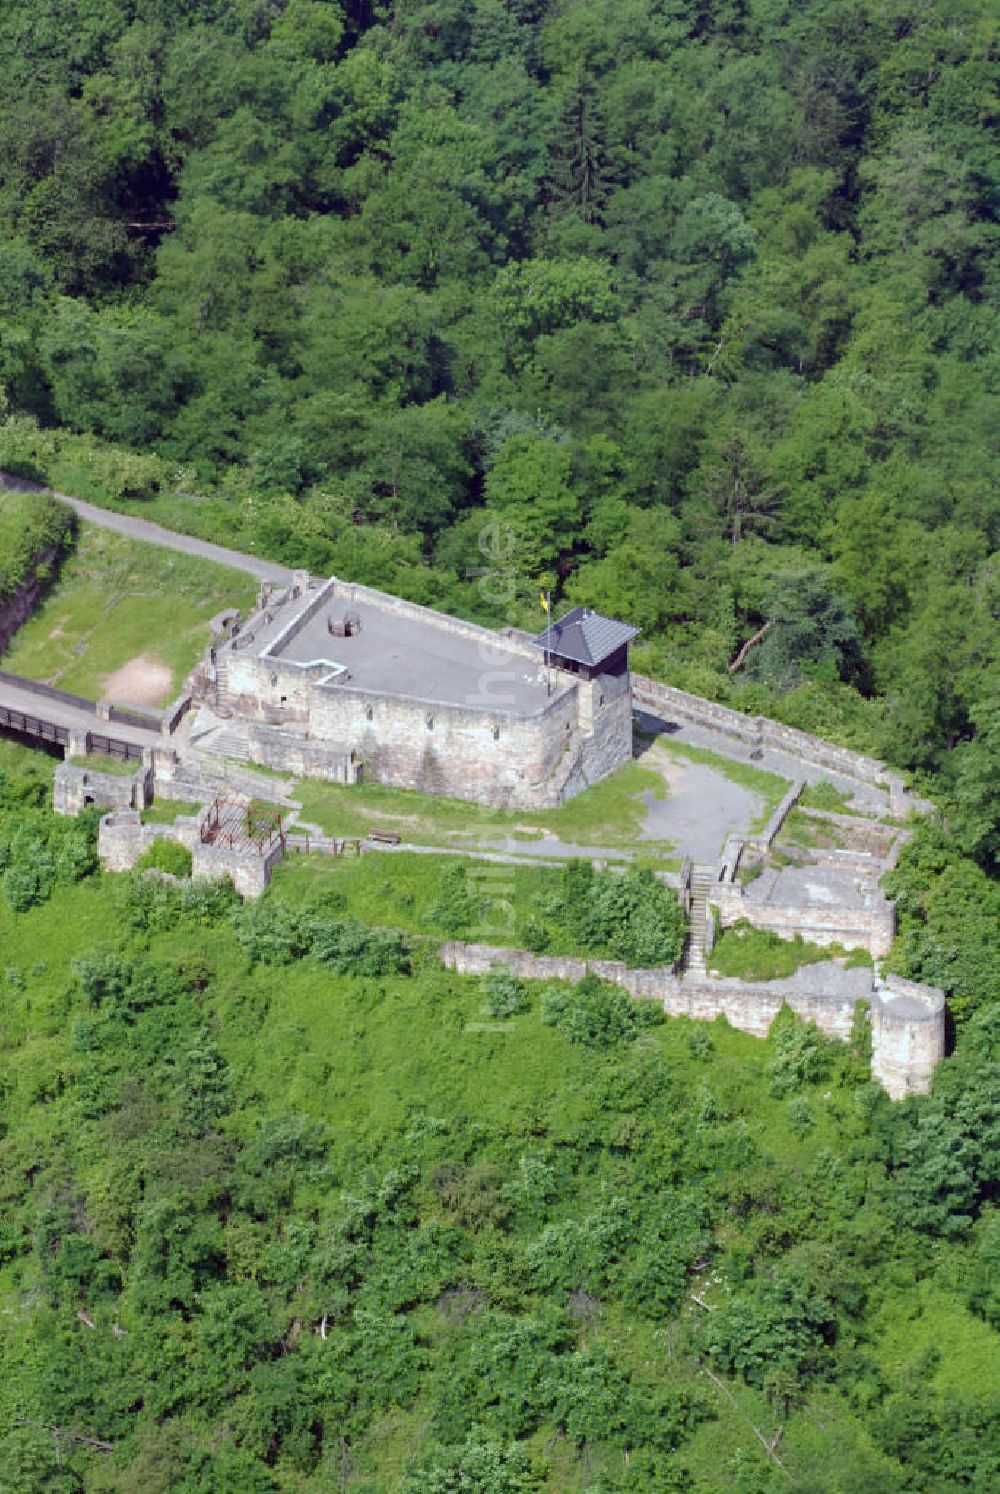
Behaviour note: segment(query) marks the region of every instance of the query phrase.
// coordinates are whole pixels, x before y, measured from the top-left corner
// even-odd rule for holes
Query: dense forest
[[[0,459],[43,475],[75,467],[105,502],[140,493],[174,494],[173,518],[310,565],[389,585],[457,611],[537,623],[538,584],[629,618],[645,630],[641,664],[675,683],[774,713],[946,778],[965,807],[967,849],[975,851],[985,762],[997,764],[997,138],[997,14],[990,0],[628,0],[344,0],[92,0],[83,8],[39,0],[0,19],[0,368],[7,418]],[[482,585],[484,511],[511,530],[505,585]],[[735,673],[728,666],[766,623],[771,628]]]
[[[7,743],[0,747],[0,1485],[14,1494],[384,1494],[775,1494],[991,1494],[1000,1479],[997,1384],[1000,749],[997,12],[989,0],[87,0],[0,7],[0,467],[240,547],[355,578],[485,622],[540,627],[539,590],[627,618],[644,629],[635,664],[662,679],[886,757],[937,802],[886,882],[900,915],[893,967],[947,991],[951,1050],[929,1097],[893,1107],[868,1081],[863,1028],[848,1048],[783,1017],[765,1045],[717,1025],[663,1022],[598,983],[540,991],[446,974],[420,941],[346,922],[330,887],[285,880],[250,914],[226,892],[96,871],[94,816],[67,823],[49,813],[51,764]],[[15,588],[36,552],[70,541],[59,507],[11,500],[0,515],[0,593]]]
[[[283,867],[265,900],[245,909],[228,886],[94,873],[95,810],[71,821],[51,815],[45,759],[4,742],[0,747],[0,1068],[4,1121],[0,1144],[0,1487],[8,1494],[770,1494],[994,1494],[1000,1469],[997,1159],[1000,1148],[997,1005],[964,1012],[959,1052],[940,1067],[932,1096],[895,1105],[869,1080],[864,1022],[851,1045],[827,1041],[786,1012],[765,1043],[716,1024],[674,1019],[595,980],[530,989],[501,969],[479,979],[443,972],[431,945],[345,920],[337,865]]]

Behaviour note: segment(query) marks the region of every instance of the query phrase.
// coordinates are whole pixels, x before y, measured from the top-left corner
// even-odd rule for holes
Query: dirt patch
[[[102,688],[104,698],[113,701],[124,701],[139,705],[157,705],[170,695],[173,683],[173,673],[170,667],[142,653],[105,678]]]
[[[650,753],[647,760],[648,765],[658,771],[664,779],[669,791],[676,791],[682,787],[690,766],[687,762],[678,762],[661,754]]]

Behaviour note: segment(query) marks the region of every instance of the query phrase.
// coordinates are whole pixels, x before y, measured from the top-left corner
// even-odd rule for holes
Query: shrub
[[[793,1093],[804,1085],[818,1081],[829,1072],[831,1061],[830,1045],[815,1028],[805,1023],[785,1008],[774,1021],[771,1036],[776,1050],[774,1059],[769,1067],[772,1093],[777,1099]]]
[[[67,507],[49,495],[1,491],[0,496],[0,598],[6,598],[23,586],[37,569],[41,552],[50,548],[58,555],[69,545],[73,530],[73,513]]]
[[[737,1373],[748,1383],[777,1393],[787,1399],[802,1395],[808,1388],[808,1380],[822,1377],[827,1369],[834,1332],[833,1313],[829,1302],[817,1287],[785,1277],[758,1281],[749,1293],[736,1295],[705,1323],[701,1337],[708,1356],[724,1373]]]
[[[662,1021],[662,1011],[652,1003],[634,1001],[619,989],[588,974],[572,989],[554,985],[546,988],[542,998],[542,1020],[547,1025],[556,1027],[572,1042],[593,1048],[611,1048],[621,1043],[633,1041],[641,1029],[656,1025]]]
[[[528,1005],[527,994],[524,984],[513,974],[508,966],[497,962],[481,980],[481,987],[491,1014],[498,1018],[508,1017],[525,1010]]]
[[[445,1447],[424,1461],[414,1473],[404,1478],[400,1486],[400,1494],[460,1494],[473,1490],[488,1490],[490,1494],[528,1494],[543,1487],[545,1468],[533,1463],[519,1446],[485,1438],[477,1429],[461,1447]]]
[[[802,965],[821,962],[846,953],[840,945],[821,947],[803,939],[801,934],[787,940],[772,932],[756,928],[744,918],[721,933],[712,950],[709,963],[714,971],[724,976],[764,981],[790,976]]]
[[[687,933],[687,921],[676,895],[645,868],[633,868],[623,875],[608,869],[595,874],[589,862],[574,861],[567,864],[563,874],[562,918],[583,948],[619,959],[633,966],[653,966],[673,963],[682,955]]]
[[[409,964],[402,936],[395,931],[371,929],[352,919],[337,920],[299,910],[266,899],[257,904],[234,910],[233,920],[236,934],[252,963],[282,965],[309,954],[339,973],[375,976],[407,971]]]
[[[192,869],[192,853],[187,847],[168,839],[157,839],[142,854],[137,863],[138,870],[154,869],[179,877],[190,877]]]
[[[476,921],[477,903],[469,889],[467,871],[462,865],[456,863],[446,868],[441,878],[440,892],[437,900],[428,913],[430,917],[447,934],[459,934]]]
[[[842,811],[848,800],[848,796],[839,790],[828,779],[822,779],[817,783],[806,787],[800,797],[800,802],[803,806],[828,811]]]
[[[310,954],[339,973],[372,976],[386,975],[406,970],[408,966],[402,935],[394,931],[371,929],[351,919],[339,921],[315,917],[307,921],[305,929]]]
[[[519,927],[517,931],[517,938],[523,947],[534,953],[543,953],[550,943],[550,935],[545,925],[536,919],[528,917]]]

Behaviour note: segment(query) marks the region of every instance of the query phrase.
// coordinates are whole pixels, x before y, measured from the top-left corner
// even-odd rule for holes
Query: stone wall
[[[173,840],[193,851],[200,838],[199,817],[180,817],[172,824],[143,825],[139,810],[119,809],[104,815],[99,823],[98,842],[98,855],[106,870],[120,872],[133,868],[146,850],[157,840]]]
[[[134,866],[150,841],[144,833],[151,828],[142,826],[140,812],[132,809],[122,809],[103,815],[100,821],[98,835],[98,855],[105,869],[118,872],[130,869]]]
[[[894,906],[877,887],[866,894],[864,907],[855,907],[839,904],[775,904],[750,900],[739,881],[719,881],[709,890],[709,903],[717,910],[721,927],[728,927],[744,919],[754,926],[786,938],[801,934],[803,938],[823,947],[838,943],[849,949],[865,949],[875,958],[887,956],[893,940],[895,929]]]
[[[794,782],[775,808],[763,830],[755,833],[747,833],[742,837],[743,843],[761,851],[768,851],[792,809],[796,804],[806,786],[803,779]]]
[[[944,1056],[945,1034],[945,998],[940,990],[911,982],[896,976],[889,976],[873,995],[871,1009],[873,1043],[872,1075],[894,1100],[927,1092],[935,1066]]]
[[[282,787],[239,767],[228,759],[220,759],[218,767],[189,755],[182,758],[173,748],[153,750],[153,792],[160,797],[204,806],[220,794],[235,791],[279,804],[285,803]]]
[[[365,764],[365,779],[495,805],[531,805],[536,791],[553,772],[576,727],[576,691],[567,691],[534,715],[524,716],[387,696],[346,685],[314,690],[309,735],[328,741],[352,744]]]
[[[664,718],[704,727],[724,734],[751,747],[761,746],[760,718],[755,718],[643,676],[633,675],[632,682],[633,698],[637,705]]]
[[[577,981],[590,972],[622,988],[634,997],[660,1001],[667,1015],[710,1021],[721,1015],[735,1028],[763,1039],[775,1018],[784,1005],[828,1035],[845,1041],[851,1036],[856,1004],[831,977],[817,977],[818,967],[812,967],[808,983],[789,980],[751,984],[732,979],[680,978],[671,969],[645,970],[629,968],[617,962],[531,954],[523,950],[449,940],[438,949],[446,968],[465,974],[483,974],[501,962],[523,979]],[[893,1099],[928,1091],[934,1067],[944,1053],[944,1000],[939,991],[891,978],[882,989],[874,988],[867,999],[872,1013],[872,1075]]]
[[[39,553],[22,586],[14,593],[6,598],[0,606],[0,653],[4,652],[19,629],[35,610],[51,581],[51,567],[58,554],[56,547],[48,546]]]
[[[259,897],[269,885],[274,867],[283,857],[283,845],[278,841],[264,854],[237,850],[223,844],[206,844],[201,837],[202,815],[179,817],[171,824],[143,825],[138,810],[121,809],[103,816],[99,824],[98,853],[104,869],[121,872],[133,868],[147,848],[158,840],[170,840],[186,846],[192,853],[192,876],[196,879],[220,880],[228,875],[242,898]]]
[[[573,753],[572,765],[553,802],[562,802],[596,783],[632,759],[632,707],[630,694],[627,690],[598,700],[593,716],[593,727],[589,733],[577,732],[570,749]],[[589,688],[598,687],[605,676],[589,683]],[[548,803],[548,799],[539,799],[540,806]],[[588,682],[582,682],[582,689],[588,690]]]
[[[138,764],[135,772],[127,776],[99,771],[79,764],[66,761],[56,767],[53,784],[53,812],[64,815],[75,815],[90,804],[105,808],[117,807],[143,809],[151,801],[153,789],[153,776],[151,763]]]
[[[186,690],[165,708],[162,714],[160,725],[160,729],[163,735],[168,736],[172,735],[177,729],[184,717],[191,708],[193,703],[193,697],[190,690]]]
[[[230,877],[237,891],[243,898],[255,899],[265,891],[270,882],[274,866],[283,858],[283,846],[277,841],[266,854],[244,853],[225,845],[204,843],[199,839],[193,848],[192,876],[196,879],[217,880]]]
[[[273,727],[251,724],[247,732],[249,760],[252,764],[342,784],[354,784],[363,780],[364,764],[360,754],[338,744],[321,741]]]
[[[903,818],[913,810],[922,811],[930,806],[909,793],[901,776],[881,761],[855,752],[765,717],[753,717],[643,676],[632,675],[634,703],[662,718],[704,727],[723,733],[753,748],[769,747],[783,751],[831,772],[885,789],[889,796],[891,813]]]

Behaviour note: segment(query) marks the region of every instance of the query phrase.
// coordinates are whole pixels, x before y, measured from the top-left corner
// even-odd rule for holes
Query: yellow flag
[[[540,603],[543,610],[547,613],[549,610],[549,601],[547,595],[544,593],[540,593]]]

